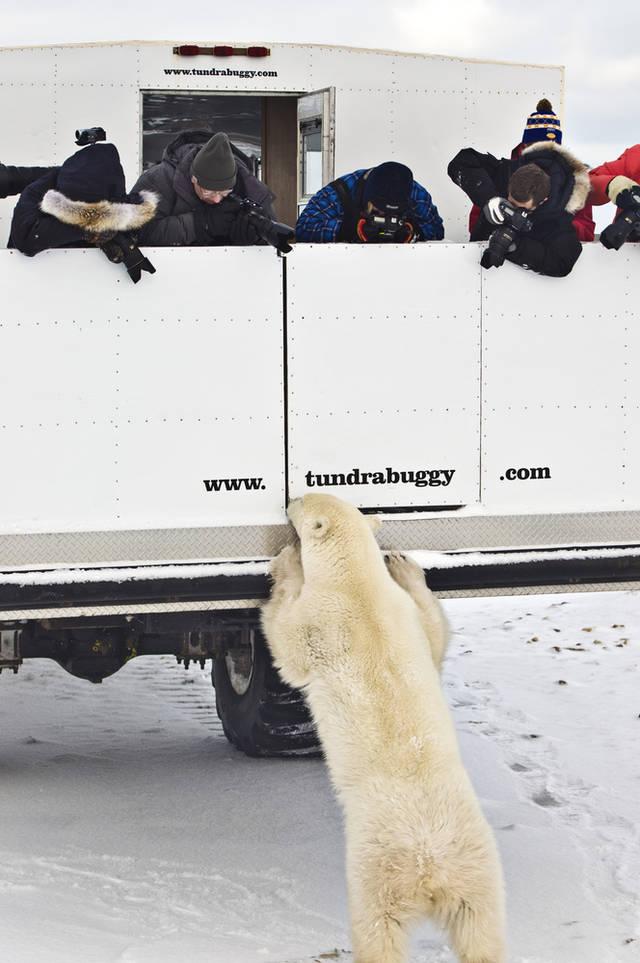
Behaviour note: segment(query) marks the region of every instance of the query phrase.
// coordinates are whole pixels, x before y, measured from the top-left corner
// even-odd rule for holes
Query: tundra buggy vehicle
[[[314,45],[167,44],[138,42],[0,49],[0,95],[7,134],[0,159],[8,165],[57,165],[73,152],[73,130],[100,124],[120,152],[129,188],[180,130],[225,130],[277,196],[276,217],[289,225],[316,190],[336,176],[391,159],[406,163],[431,194],[445,223],[445,241],[402,245],[299,244],[284,258],[268,246],[144,248],[157,271],[135,284],[97,249],[51,250],[29,259],[14,250],[1,250],[0,669],[17,671],[25,659],[48,657],[76,675],[97,683],[136,656],[172,652],[183,662],[212,659],[218,712],[230,741],[252,755],[314,752],[316,737],[301,696],[280,683],[259,631],[258,606],[268,593],[267,562],[292,537],[285,513],[289,498],[324,489],[382,516],[381,547],[416,552],[439,595],[636,586],[640,573],[640,324],[637,294],[640,245],[612,252],[588,243],[569,278],[546,278],[507,263],[498,272],[480,269],[481,245],[467,243],[468,199],[446,176],[447,163],[463,145],[507,155],[540,95],[563,114],[564,69]],[[0,202],[0,233],[6,243],[15,196]]]

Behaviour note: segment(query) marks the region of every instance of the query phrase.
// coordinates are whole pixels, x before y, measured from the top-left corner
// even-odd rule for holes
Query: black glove
[[[498,267],[502,266],[507,255],[514,252],[517,247],[517,232],[508,227],[502,227],[494,231],[490,237],[488,246],[481,258],[481,266],[486,269],[493,267]]]
[[[621,209],[625,211],[629,211],[640,212],[640,186],[636,185],[624,189],[617,194],[615,201],[616,205]]]
[[[237,214],[231,226],[230,233],[230,240],[233,245],[254,245],[264,243],[250,214],[247,210],[241,209]],[[257,211],[262,214],[261,210],[258,207]]]
[[[140,279],[142,271],[153,274],[156,270],[149,260],[144,256],[137,246],[135,238],[118,232],[108,241],[100,246],[109,260],[114,263],[124,263],[131,280],[136,284]]]
[[[221,203],[207,205],[204,214],[205,231],[209,239],[208,243],[224,244],[229,242],[231,234],[239,209],[237,204],[226,197]]]

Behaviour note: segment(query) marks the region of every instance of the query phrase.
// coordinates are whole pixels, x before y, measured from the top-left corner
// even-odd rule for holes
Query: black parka
[[[519,158],[498,158],[469,148],[460,151],[448,166],[448,173],[452,180],[462,188],[473,203],[482,208],[491,197],[498,196],[507,197],[509,179],[516,168],[533,162],[543,169],[551,179],[550,198],[529,215],[533,226],[530,232],[520,237],[515,251],[507,255],[508,260],[539,273],[551,276],[567,276],[580,255],[582,248],[572,222],[575,213],[584,206],[589,192],[588,168],[563,147],[553,143],[535,143],[523,151]],[[488,239],[496,227],[481,214],[469,238],[474,241]]]
[[[57,248],[88,247],[89,243],[79,227],[63,223],[54,217],[41,211],[40,205],[46,192],[56,188],[59,167],[52,167],[41,177],[30,183],[23,189],[13,213],[9,240],[7,246],[11,248],[16,248],[29,257],[48,249]]]
[[[134,186],[133,191],[149,190],[159,196],[159,202],[155,219],[143,228],[139,235],[140,244],[160,246],[187,246],[217,243],[208,237],[204,225],[213,205],[207,205],[198,198],[191,182],[191,166],[194,158],[200,149],[213,135],[210,131],[183,131],[166,148],[161,162],[145,171]],[[268,187],[252,175],[234,150],[237,166],[237,179],[233,190],[235,195],[252,200],[259,205],[267,216],[273,218],[272,203],[274,196]],[[222,215],[227,203],[223,200],[216,206]]]

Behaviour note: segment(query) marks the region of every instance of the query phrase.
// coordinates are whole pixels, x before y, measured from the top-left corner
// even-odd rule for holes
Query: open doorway
[[[276,196],[274,207],[278,219],[294,226],[300,208],[312,194],[333,177],[333,94],[332,89],[308,94],[293,93],[264,96],[260,94],[234,94],[204,91],[142,91],[142,169],[159,162],[166,147],[180,133],[187,130],[225,131],[230,139],[246,156],[252,172],[269,186]]]

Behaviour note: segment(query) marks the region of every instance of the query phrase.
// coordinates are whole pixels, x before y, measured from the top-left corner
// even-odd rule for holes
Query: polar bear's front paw
[[[392,577],[397,584],[410,594],[416,591],[424,590],[425,586],[425,578],[424,573],[420,566],[414,561],[397,552],[390,552],[387,557],[386,562],[389,572]]]
[[[292,589],[301,588],[303,581],[303,573],[300,550],[300,542],[294,544],[287,545],[271,560],[269,572],[276,588],[286,586]]]

